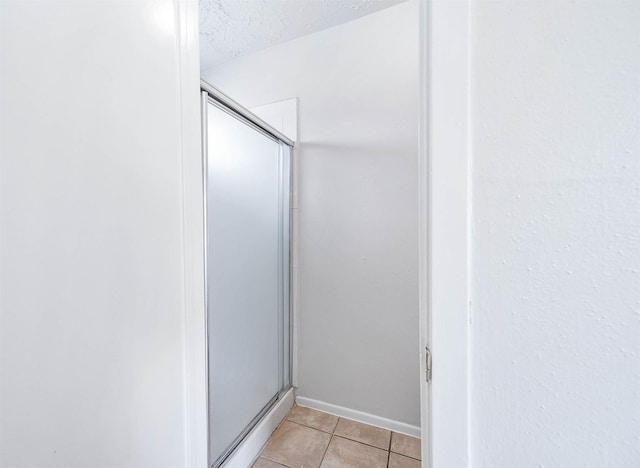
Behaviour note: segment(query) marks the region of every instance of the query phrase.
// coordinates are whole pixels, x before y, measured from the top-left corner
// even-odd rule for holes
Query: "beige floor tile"
[[[291,468],[315,468],[319,467],[327,447],[331,439],[331,435],[324,432],[288,421],[284,421],[271,437],[260,456],[284,465]]]
[[[421,458],[421,442],[419,438],[412,437],[394,432],[392,433],[391,446],[391,451],[403,455],[420,460]]]
[[[387,464],[388,452],[374,447],[339,437],[334,436],[330,443],[323,461],[322,462],[321,468],[386,468]]]
[[[386,450],[388,450],[391,432],[387,430],[346,419],[340,418],[340,419],[333,434],[346,438]]]
[[[421,468],[421,463],[419,460],[397,454],[392,452],[390,454],[388,468]]]
[[[286,468],[285,466],[267,459],[265,458],[260,457],[252,466],[252,468]]]
[[[338,417],[308,408],[298,406],[294,406],[288,415],[286,419],[304,425],[327,432],[332,433],[338,422]]]

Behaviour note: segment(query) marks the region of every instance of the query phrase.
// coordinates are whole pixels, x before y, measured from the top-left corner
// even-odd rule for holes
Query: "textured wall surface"
[[[640,466],[640,27],[640,2],[612,2],[527,1],[523,2],[476,2],[472,8],[473,243],[472,248],[472,465],[496,467],[562,466],[621,467]]]
[[[200,0],[200,33],[201,67],[206,69],[245,54],[350,21],[406,0]]]
[[[417,291],[417,161],[418,69],[417,2],[404,3],[339,26],[278,45],[205,72],[204,78],[244,105],[249,107],[294,97],[299,98],[299,244],[300,295],[299,372],[299,395],[419,426],[419,359]]]

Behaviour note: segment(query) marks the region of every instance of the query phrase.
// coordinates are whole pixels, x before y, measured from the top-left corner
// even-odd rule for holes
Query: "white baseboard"
[[[265,416],[259,424],[250,432],[239,446],[234,451],[225,462],[222,466],[225,468],[245,468],[250,467],[273,432],[288,413],[294,404],[294,390],[292,387]]]
[[[300,406],[308,407],[314,409],[348,419],[400,433],[414,437],[421,437],[421,427],[411,425],[363,412],[300,396],[296,396],[296,403]]]

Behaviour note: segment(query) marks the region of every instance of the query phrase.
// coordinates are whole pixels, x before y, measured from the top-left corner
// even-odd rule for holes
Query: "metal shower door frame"
[[[292,159],[295,142],[268,124],[245,108],[205,81],[201,79],[201,124],[203,204],[204,271],[205,309],[205,354],[207,409],[207,461],[209,468],[217,468],[223,465],[228,458],[252,430],[269,412],[287,392],[292,387],[293,355],[293,331],[291,261],[292,261],[291,236],[292,223],[291,216],[292,176]],[[208,225],[209,227],[207,198],[208,192],[208,133],[207,129],[208,115],[207,104],[211,104],[276,142],[280,144],[280,162],[284,160],[282,144],[289,148],[289,165],[288,170],[289,188],[289,209],[287,214],[289,218],[288,253],[288,265],[284,265],[283,259],[284,251],[280,252],[279,273],[279,286],[283,276],[281,268],[289,268],[288,307],[284,312],[288,318],[289,337],[288,344],[288,376],[283,376],[284,384],[279,391],[261,410],[222,454],[213,461],[209,443],[210,429],[209,374],[209,340],[208,336],[209,324],[208,314],[210,301],[208,290]],[[279,223],[279,244],[282,244],[284,215],[280,202]],[[279,327],[278,333],[282,334],[285,327]],[[284,341],[279,335],[279,344]],[[279,302],[285,299],[281,296]],[[284,288],[283,283],[279,290]],[[281,367],[283,362],[278,362]]]

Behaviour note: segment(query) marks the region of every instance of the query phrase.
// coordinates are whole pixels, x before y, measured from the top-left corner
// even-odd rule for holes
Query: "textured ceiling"
[[[200,46],[201,66],[203,70],[248,53],[343,23],[405,1],[406,0],[200,0]]]

